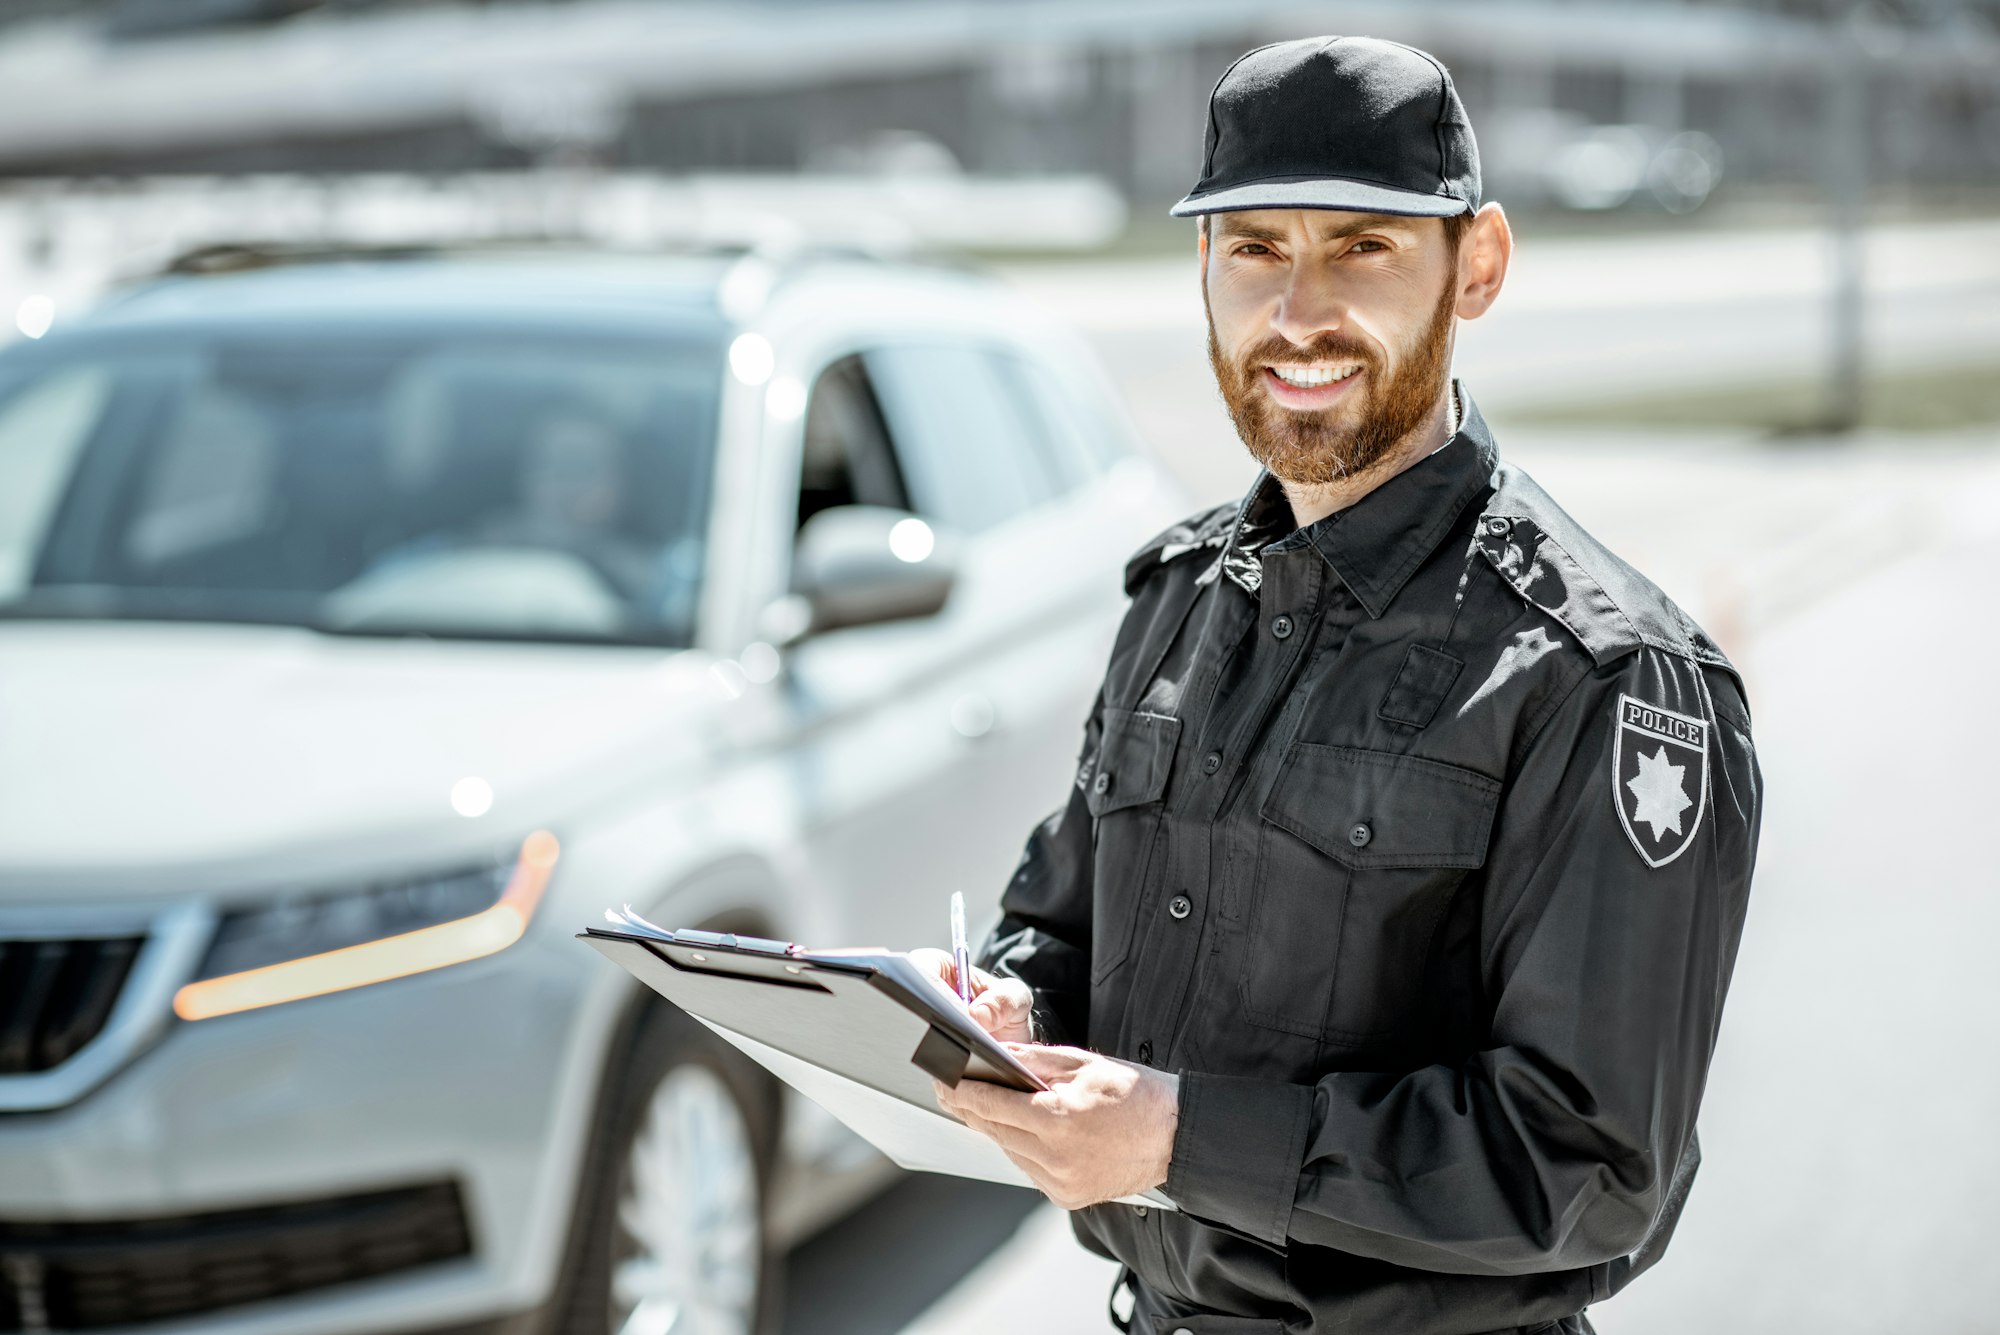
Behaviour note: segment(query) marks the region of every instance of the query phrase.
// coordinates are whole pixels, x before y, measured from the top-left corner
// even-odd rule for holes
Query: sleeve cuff
[[[1314,1091],[1310,1086],[1182,1071],[1180,1075],[1178,1120],[1167,1180],[1162,1190],[1183,1212],[1228,1226],[1277,1248],[1285,1245],[1313,1108]]]
[[[1030,1016],[1031,1032],[1036,1043],[1053,1046],[1074,1046],[1071,1033],[1060,1012],[1053,1007],[1037,1004],[1031,1010]]]

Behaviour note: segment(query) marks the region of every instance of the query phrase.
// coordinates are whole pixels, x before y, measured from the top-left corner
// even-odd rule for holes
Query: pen
[[[971,971],[966,933],[963,894],[955,890],[950,897],[950,920],[953,956],[959,997],[969,1006],[972,999],[971,984]]]

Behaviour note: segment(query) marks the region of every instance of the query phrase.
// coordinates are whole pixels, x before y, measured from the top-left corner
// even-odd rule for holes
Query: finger
[[[1011,1095],[1017,1099],[1025,1096],[987,1081],[968,1077],[938,1091],[938,1099],[955,1113],[975,1115],[990,1121],[1005,1121],[1010,1124],[1020,1120],[1020,1115],[1005,1115],[1004,1100],[993,1095]]]
[[[1013,1043],[1004,1044],[1005,1048],[1035,1074],[1045,1079],[1058,1079],[1068,1077],[1097,1058],[1097,1054],[1076,1047]]]
[[[962,1079],[956,1087],[949,1086],[933,1077],[932,1083],[935,1096],[941,1109],[958,1120],[965,1121],[975,1112],[969,1105],[975,1087],[987,1083],[973,1080],[969,1078]]]
[[[1028,1095],[990,1082],[968,1078],[961,1080],[951,1092],[951,1105],[955,1111],[972,1114],[985,1120],[1017,1127],[1031,1127],[1039,1115],[1028,1106]]]
[[[955,1088],[933,1078],[933,1089],[940,1108],[955,1119],[970,1125],[976,1120],[985,1123],[998,1123],[988,1108],[981,1116],[981,1108],[975,1105],[983,1090],[999,1088],[986,1082],[964,1078]]]
[[[956,989],[956,972],[954,959],[950,952],[928,947],[919,947],[908,951],[908,958],[924,975],[938,979],[950,988]]]
[[[999,1142],[1002,1132],[1010,1137],[1022,1135],[1017,1129],[982,1118],[972,1112],[961,1109],[955,1114],[966,1126]]]
[[[946,1114],[962,1120],[953,1096],[953,1091],[941,1081],[934,1078],[932,1082],[936,1099],[940,1107]]]
[[[1047,1164],[1003,1146],[1002,1151],[1026,1175],[1037,1190],[1049,1201],[1065,1211],[1076,1209],[1082,1204],[1064,1184]]]
[[[1027,1029],[1033,1001],[1024,986],[1016,985],[1020,991],[1009,988],[994,988],[977,995],[970,1005],[970,1011],[976,1021],[990,1033],[1023,1031]]]
[[[1031,989],[1022,980],[1008,978],[994,980],[975,993],[975,1000],[987,1002],[1005,1015],[1024,1018],[1032,1006],[1033,997]]]
[[[1055,1189],[1053,1179],[1043,1165],[1028,1156],[1006,1149],[1003,1145],[1002,1152],[1024,1172],[1039,1191],[1046,1195]]]
[[[1032,991],[1025,982],[1014,978],[996,977],[976,968],[972,970],[974,982],[972,992],[974,1000],[984,999],[999,1005],[1012,1006],[1026,1006],[1032,1003]]]
[[[1032,1167],[1046,1178],[1050,1173],[1049,1164],[1053,1157],[1051,1150],[1031,1133],[1011,1126],[982,1119],[972,1114],[966,1114],[966,1125],[990,1139],[1017,1161]]]

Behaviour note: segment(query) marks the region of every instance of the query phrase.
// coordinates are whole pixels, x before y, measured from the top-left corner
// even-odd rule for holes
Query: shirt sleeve
[[[1648,648],[1586,673],[1527,748],[1501,806],[1482,879],[1481,966],[1493,1017],[1486,1045],[1461,1063],[1399,1072],[1334,1072],[1309,1085],[1183,1072],[1181,1109],[1166,1192],[1186,1213],[1277,1246],[1296,1240],[1437,1272],[1508,1274],[1575,1269],[1635,1253],[1667,1213],[1692,1147],[1695,1120],[1742,925],[1757,840],[1762,786],[1739,690],[1731,674]],[[1708,722],[1708,799],[1682,852],[1656,868],[1628,834],[1613,785],[1621,694]]]
[[[1095,764],[1102,731],[1104,695],[1101,689],[1085,725],[1083,743],[1067,800],[1031,831],[1021,857],[1002,894],[1002,917],[979,951],[974,963],[999,976],[1016,978],[1028,984],[1035,996],[1032,1020],[1037,1042],[1080,1045],[1087,1033],[1093,880],[1092,818],[1086,804],[1085,787]]]

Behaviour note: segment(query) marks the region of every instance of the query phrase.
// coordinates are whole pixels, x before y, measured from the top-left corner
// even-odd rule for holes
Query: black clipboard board
[[[931,1080],[984,1079],[1025,1091],[1048,1087],[973,1021],[962,1002],[897,952],[874,950],[815,951],[787,942],[740,935],[658,928],[629,911],[605,914],[614,927],[585,929],[578,937],[832,1114],[902,1167],[1033,1187],[1032,1181],[992,1141],[942,1112]],[[1157,1189],[1120,1200],[1174,1210],[1175,1204]]]
[[[973,1020],[959,999],[916,969],[904,954],[882,950],[813,951],[787,942],[731,934],[653,928],[632,916],[621,929],[588,928],[580,936],[683,1009],[701,1019],[890,1094],[934,1108],[929,1082],[932,1076],[951,1087],[967,1077],[1032,1093],[1048,1086]],[[634,968],[645,957],[666,968]]]

